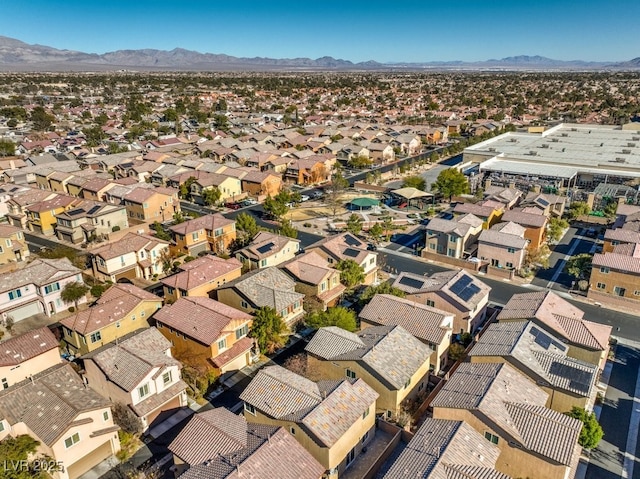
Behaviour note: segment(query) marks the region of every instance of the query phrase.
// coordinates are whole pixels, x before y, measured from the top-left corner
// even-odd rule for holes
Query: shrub
[[[73,313],[77,310],[76,309],[74,306],[70,306],[72,307],[69,307],[68,311],[71,313]]]
[[[112,232],[116,232],[121,230],[120,226],[116,225],[117,226],[112,227]]]

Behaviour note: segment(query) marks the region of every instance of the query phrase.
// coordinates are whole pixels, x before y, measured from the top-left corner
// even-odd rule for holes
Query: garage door
[[[135,267],[128,270],[115,275],[116,281],[116,282],[121,279],[134,279],[137,277],[136,273],[136,269]]]
[[[6,312],[6,314],[12,317],[15,323],[17,322],[35,315],[43,312],[42,307],[40,302],[36,301],[24,305]]]
[[[67,472],[70,479],[75,479],[88,471],[104,460],[108,458],[113,454],[111,446],[111,441],[109,440],[96,449],[90,454],[77,461],[77,462],[67,467]]]

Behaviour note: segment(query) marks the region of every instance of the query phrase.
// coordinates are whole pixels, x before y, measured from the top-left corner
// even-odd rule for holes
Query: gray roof
[[[27,265],[23,268],[12,272],[0,275],[0,292],[10,291],[16,288],[31,284],[43,286],[55,281],[73,276],[81,273],[82,271],[71,264],[70,260],[65,257],[60,259],[37,259]]]
[[[433,400],[431,404],[432,408],[467,409],[480,420],[488,424],[502,439],[514,442],[523,448],[565,465],[570,465],[582,426],[580,421],[545,407],[548,395],[508,364],[476,363],[462,363]]]
[[[437,232],[450,234],[454,233],[461,237],[463,237],[468,233],[471,228],[471,225],[464,223],[460,223],[456,221],[452,220],[448,220],[440,218],[434,218],[429,221],[426,227],[428,231],[433,231]]]
[[[385,479],[423,478],[436,479],[510,479],[507,475],[497,472],[494,468],[500,454],[498,447],[485,439],[482,435],[465,422],[448,420],[427,418],[411,440],[384,476]]]
[[[304,294],[295,292],[295,281],[279,269],[275,267],[269,267],[263,269],[252,271],[218,288],[220,290],[231,288],[235,289],[255,307],[262,307],[267,306],[273,308],[279,312],[297,301],[302,301]]]
[[[527,240],[518,236],[494,230],[483,230],[480,234],[478,241],[481,244],[490,244],[495,246],[508,247],[519,249],[524,249],[528,242]]]
[[[398,390],[404,388],[406,383],[424,363],[429,361],[432,350],[399,325],[369,327],[357,333],[350,333],[336,326],[320,328],[304,350],[323,359],[333,361],[356,361],[373,374],[390,389]]]
[[[241,399],[263,413],[277,420],[297,422],[308,431],[314,439],[326,447],[332,447],[351,427],[355,422],[361,419],[363,412],[374,404],[379,395],[361,379],[351,382],[347,379],[340,381],[323,381],[315,383],[279,366],[270,366],[260,370],[240,396]]]
[[[64,363],[48,369],[7,389],[0,391],[0,419],[5,419],[12,425],[23,422],[36,435],[38,439],[48,446],[52,445],[66,432],[81,413],[109,407],[110,403],[84,384],[69,363]]]

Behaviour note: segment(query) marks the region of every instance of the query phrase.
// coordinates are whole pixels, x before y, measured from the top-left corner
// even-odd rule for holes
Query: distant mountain
[[[220,54],[204,53],[178,48],[169,51],[152,49],[119,50],[102,54],[93,54],[68,50],[60,50],[49,46],[33,45],[8,37],[0,36],[0,71],[77,71],[127,69],[136,70],[190,70],[213,71],[308,70],[381,70],[468,70],[567,70],[640,69],[640,57],[629,61],[616,63],[610,62],[561,61],[539,56],[516,56],[477,62],[450,61],[415,63],[382,63],[371,61],[356,63],[327,56],[316,59],[305,58],[277,59],[260,57],[243,58]]]

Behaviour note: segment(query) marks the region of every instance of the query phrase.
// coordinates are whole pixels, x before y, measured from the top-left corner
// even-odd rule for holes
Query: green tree
[[[73,303],[75,308],[77,309],[78,301],[85,296],[89,289],[85,284],[78,282],[70,282],[72,283],[67,283],[61,292],[60,297],[65,304]]]
[[[355,311],[339,306],[330,308],[325,311],[317,311],[308,315],[305,321],[308,326],[318,329],[318,328],[332,326],[336,326],[348,331],[353,332],[357,330],[357,325]]]
[[[565,271],[570,275],[574,277],[578,280],[588,278],[590,275],[592,264],[592,255],[587,253],[583,253],[570,257],[566,262],[565,267]]]
[[[293,226],[290,220],[283,220],[279,229],[279,234],[295,239],[298,237],[298,232]]]
[[[467,179],[464,174],[454,168],[450,168],[440,172],[436,181],[432,185],[432,189],[439,192],[450,200],[454,195],[458,195],[468,193],[469,189],[469,185]]]
[[[179,117],[178,118],[178,114],[174,108],[167,108],[164,112],[164,120],[169,122],[173,122],[178,121]]]
[[[358,235],[362,231],[363,227],[363,218],[359,215],[354,213],[350,215],[346,223],[346,230],[353,234]]]
[[[221,193],[219,189],[215,187],[207,188],[202,191],[203,202],[208,206],[211,206],[219,202],[221,197]]]
[[[287,213],[289,209],[286,202],[282,202],[281,198],[279,193],[275,198],[268,196],[263,203],[264,212],[275,219],[279,219]]]
[[[578,441],[581,446],[586,449],[594,449],[600,442],[604,435],[602,428],[598,422],[595,413],[586,411],[585,409],[573,406],[571,411],[566,414],[575,419],[580,420],[583,424]]]
[[[331,187],[326,190],[325,202],[331,210],[333,217],[335,217],[338,211],[343,205],[342,195],[349,185],[348,181],[342,174],[342,172],[339,166],[335,166],[331,182]],[[340,165],[337,162],[336,165]]]
[[[259,231],[259,227],[253,215],[243,212],[236,217],[236,229],[241,232],[244,237],[253,238]]]
[[[372,285],[367,287],[360,296],[359,300],[362,305],[366,304],[377,294],[386,294],[391,295],[402,298],[406,296],[405,292],[397,288],[393,287],[390,282],[384,282],[377,285]]]
[[[191,185],[197,180],[195,177],[191,176],[185,182],[180,184],[179,189],[179,194],[180,198],[184,199],[191,200]]]
[[[112,409],[113,419],[114,423],[121,427],[122,430],[133,435],[138,435],[142,433],[143,427],[141,420],[127,405],[121,402],[114,402]]]
[[[12,156],[15,154],[16,144],[12,141],[10,140],[0,139],[0,156]]]
[[[341,260],[336,263],[336,269],[341,272],[340,276],[341,282],[345,285],[347,289],[351,289],[363,282],[365,278],[363,267],[353,260],[351,258],[346,260]]]
[[[529,268],[538,268],[545,269],[549,268],[549,257],[551,252],[549,248],[546,244],[544,244],[537,248],[526,248],[525,263]]]
[[[462,344],[458,343],[454,343],[449,347],[448,354],[449,359],[454,361],[458,361],[462,360],[466,356],[465,352],[465,348]]]
[[[33,457],[37,452],[40,443],[28,435],[18,435],[16,438],[9,436],[0,442],[0,457],[6,466],[0,476],[4,479],[43,479],[51,477],[42,467],[37,467],[41,460],[49,462],[52,459],[45,456]],[[21,467],[19,466],[26,463],[27,467]]]
[[[440,158],[438,153],[436,152],[432,152],[429,158],[429,162],[432,163],[436,163],[439,159]]]
[[[352,158],[348,160],[348,165],[353,168],[359,169],[368,167],[372,164],[372,160],[366,156],[362,155],[358,155],[358,156]]]
[[[573,201],[569,207],[567,214],[570,220],[574,220],[581,216],[587,215],[591,212],[591,208],[586,202],[578,201]]]
[[[404,179],[402,187],[412,187],[422,191],[426,191],[426,180],[420,176],[411,176]]]
[[[159,239],[166,241],[170,241],[171,239],[171,235],[163,228],[162,224],[156,221],[156,222],[152,223],[151,225],[151,229],[155,231],[155,236]]]
[[[248,336],[255,339],[261,352],[264,353],[271,353],[284,345],[285,341],[284,335],[287,329],[282,317],[272,308],[265,306],[256,310],[252,325]]]
[[[86,140],[88,146],[92,147],[99,146],[106,137],[106,135],[100,126],[93,127],[89,127],[82,129],[85,136]]]
[[[60,245],[52,249],[43,250],[37,254],[42,258],[49,259],[56,259],[67,258],[76,267],[84,270],[86,267],[86,255],[68,246]]]
[[[51,125],[55,119],[53,116],[46,112],[42,106],[37,106],[31,111],[30,119],[33,125],[33,129],[37,131],[43,131],[48,129]]]
[[[393,219],[388,216],[383,219],[381,226],[384,232],[385,237],[387,242],[390,241],[392,234],[393,236],[393,232],[396,228],[396,226],[393,222]]]
[[[368,232],[374,242],[377,243],[379,242],[384,232],[384,230],[381,224],[379,223],[375,223],[374,225],[369,228]]]
[[[564,231],[569,227],[569,223],[565,220],[560,218],[553,217],[549,221],[547,225],[547,235],[548,239],[554,242],[560,240],[562,236]]]

